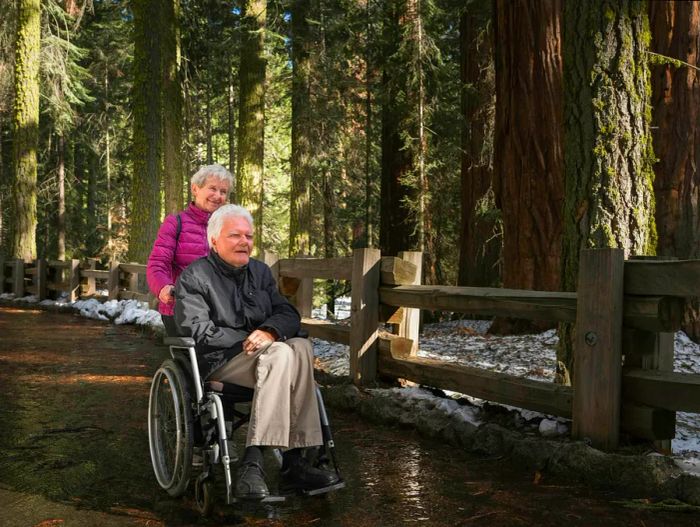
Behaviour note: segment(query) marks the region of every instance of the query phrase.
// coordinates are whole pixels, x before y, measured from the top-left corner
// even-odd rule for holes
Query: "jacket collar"
[[[248,265],[240,267],[235,267],[227,263],[218,255],[214,249],[210,249],[208,259],[214,266],[217,269],[225,276],[239,280],[246,275],[248,269]]]
[[[188,206],[188,212],[197,223],[205,224],[206,225],[211,215],[210,213],[199,208],[193,203],[195,202],[190,202]]]

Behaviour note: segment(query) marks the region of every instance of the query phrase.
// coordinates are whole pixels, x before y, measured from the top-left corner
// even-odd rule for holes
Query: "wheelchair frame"
[[[171,358],[164,361],[154,375],[150,391],[148,417],[150,454],[154,472],[160,486],[172,496],[180,496],[185,493],[192,477],[193,459],[196,433],[201,443],[202,470],[194,482],[195,501],[200,512],[205,516],[212,510],[214,503],[213,466],[222,462],[226,489],[226,504],[237,503],[233,490],[233,481],[231,470],[232,459],[229,450],[229,435],[227,431],[227,414],[224,409],[224,398],[229,399],[231,420],[231,434],[249,420],[249,414],[237,411],[234,405],[252,400],[252,389],[221,383],[223,390],[208,389],[200,376],[194,339],[181,337],[168,337],[163,340],[169,347]],[[319,462],[331,463],[339,479],[338,483],[329,487],[302,493],[309,496],[337,490],[345,486],[338,468],[330,426],[320,390],[316,386],[316,392],[323,439],[318,458]],[[286,497],[271,495],[256,502],[267,503],[284,501]],[[276,459],[281,463],[281,452],[275,448]],[[192,402],[192,388],[196,399]]]

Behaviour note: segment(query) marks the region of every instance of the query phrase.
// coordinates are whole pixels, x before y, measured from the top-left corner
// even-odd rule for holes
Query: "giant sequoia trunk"
[[[497,267],[501,240],[497,232],[497,221],[492,189],[492,171],[493,148],[488,145],[492,142],[494,102],[493,49],[492,11],[488,3],[471,3],[460,19],[460,70],[462,82],[461,107],[464,118],[462,134],[461,183],[461,223],[458,286],[495,286],[500,278]]]
[[[183,137],[183,101],[180,71],[180,41],[179,0],[168,0],[163,3],[163,15],[162,19],[163,37],[161,41],[162,50],[163,90],[163,183],[165,202],[165,209],[167,213],[173,213],[182,209],[183,203],[184,179],[184,165],[182,157]]]
[[[561,1],[538,0],[529,2],[498,1],[496,12],[496,77],[495,186],[496,206],[502,211],[503,229],[503,287],[536,290],[558,290],[560,286],[561,223],[563,194],[563,144],[561,26]],[[509,331],[514,325],[499,319],[491,331]],[[543,321],[524,326],[539,328],[553,324]]]
[[[650,3],[650,21],[653,52],[689,63],[691,67],[664,63],[652,67],[653,124],[652,131],[655,153],[658,159],[655,169],[656,220],[658,235],[658,254],[663,257],[700,258],[700,205],[697,198],[700,187],[700,76],[694,67],[700,66],[700,2],[670,1]],[[687,334],[698,342],[700,338],[700,303],[695,299],[687,303],[683,326]]]
[[[625,256],[654,254],[656,244],[653,214],[652,188],[653,180],[650,123],[650,93],[648,60],[649,30],[645,3],[622,0],[606,1],[603,7],[593,2],[565,2],[564,67],[565,105],[566,195],[564,216],[563,267],[563,286],[568,292],[576,289],[580,249],[615,247],[624,249]],[[565,380],[573,365],[570,343],[572,328],[566,327],[562,332],[558,359],[560,379]]]
[[[133,165],[131,210],[129,231],[130,236],[128,257],[130,261],[145,263],[149,254],[160,224],[161,208],[160,192],[161,176],[161,103],[162,99],[161,66],[161,59],[158,27],[160,18],[159,3],[146,0],[133,0],[132,7],[134,18],[134,42],[133,131]]]
[[[410,38],[415,22],[414,17],[419,16],[416,10],[412,8],[413,0],[392,0],[388,2],[384,28],[384,67],[382,79],[383,90],[381,154],[380,247],[383,254],[392,255],[405,250],[422,250],[421,243],[422,224],[417,209],[420,197],[420,190],[417,174],[415,147],[408,138],[417,138],[419,134],[415,117],[418,111],[414,89],[410,84],[411,80],[410,61],[406,60],[406,49],[411,49],[405,40]]]
[[[13,153],[14,179],[12,186],[13,204],[13,215],[11,256],[29,261],[36,258],[37,194],[37,157],[39,114],[39,80],[41,0],[19,0],[17,34],[15,54]]]
[[[242,24],[242,36],[240,74],[240,90],[237,183],[236,195],[239,203],[250,210],[256,224],[256,244],[261,247],[263,203],[264,118],[266,61],[264,57],[264,31],[266,20],[266,0],[247,0],[245,3]]]
[[[292,138],[290,209],[290,240],[289,253],[291,257],[300,254],[311,254],[310,236],[311,226],[311,197],[310,188],[312,176],[312,122],[310,92],[310,83],[311,69],[310,54],[312,43],[308,19],[311,15],[310,0],[295,0],[292,7],[292,56],[293,66],[292,89]]]

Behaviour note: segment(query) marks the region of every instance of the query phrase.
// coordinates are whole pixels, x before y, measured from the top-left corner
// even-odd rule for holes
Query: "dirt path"
[[[349,488],[326,499],[294,500],[276,508],[239,510],[221,506],[210,521],[201,520],[193,511],[192,499],[171,499],[158,486],[152,473],[147,443],[146,416],[150,377],[168,351],[139,328],[104,324],[68,314],[0,307],[0,527],[94,526],[276,525],[293,526],[469,526],[548,525],[683,526],[700,525],[698,514],[640,510],[623,507],[617,497],[555,482],[509,468],[508,459],[484,459],[423,439],[411,431],[367,424],[352,415],[330,410],[341,464]]]

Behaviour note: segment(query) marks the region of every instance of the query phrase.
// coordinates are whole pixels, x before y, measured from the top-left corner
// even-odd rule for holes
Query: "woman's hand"
[[[160,291],[158,297],[161,302],[165,304],[169,304],[174,303],[174,297],[173,293],[174,285],[170,284],[163,287]]]
[[[276,341],[276,337],[271,333],[265,330],[258,329],[249,334],[243,344],[243,351],[247,354],[252,354],[261,348],[271,343]]]

